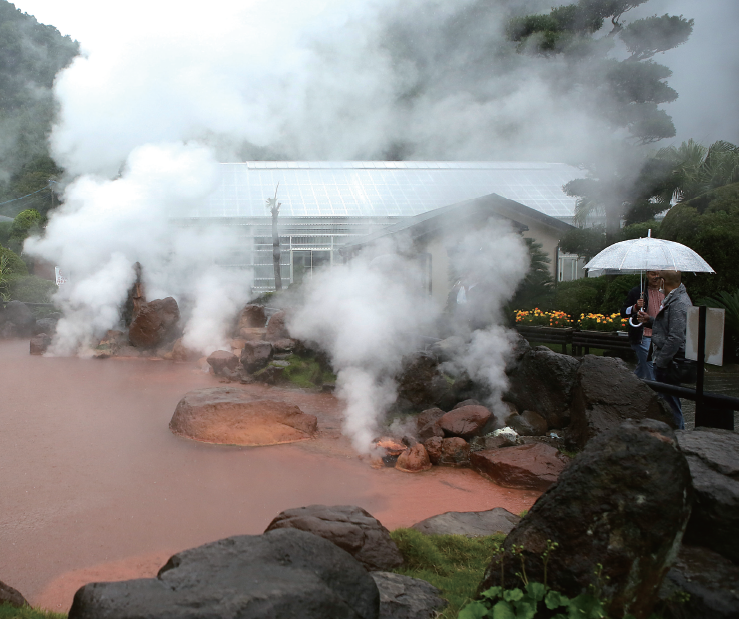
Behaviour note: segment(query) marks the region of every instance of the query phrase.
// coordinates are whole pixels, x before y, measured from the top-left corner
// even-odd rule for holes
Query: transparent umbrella
[[[616,243],[604,249],[589,261],[584,268],[588,270],[603,270],[615,272],[637,272],[663,270],[672,270],[684,272],[699,272],[716,273],[701,256],[691,249],[679,243],[656,238],[649,237],[629,240]]]
[[[647,271],[674,270],[672,271],[716,273],[704,259],[693,250],[679,243],[651,237],[651,229],[647,237],[623,241],[607,247],[590,260],[585,266],[585,270],[602,270],[608,273],[640,273],[641,298],[644,298],[644,290],[643,273]],[[634,322],[633,315],[630,319],[630,324],[636,328],[642,325]]]

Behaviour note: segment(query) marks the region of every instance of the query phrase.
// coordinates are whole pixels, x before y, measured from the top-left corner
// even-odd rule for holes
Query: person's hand
[[[649,317],[649,313],[642,311],[644,310],[639,310],[637,318],[640,323],[644,323],[648,321]]]
[[[644,306],[644,300],[640,298],[640,299],[637,300],[636,304],[635,304],[638,310],[641,310]]]

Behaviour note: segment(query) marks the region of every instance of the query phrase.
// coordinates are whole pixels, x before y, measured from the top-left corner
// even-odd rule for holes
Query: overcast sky
[[[739,0],[650,0],[646,5],[628,15],[627,20],[641,16],[666,13],[679,14],[695,19],[695,28],[691,39],[681,47],[658,56],[654,59],[669,66],[674,74],[668,83],[679,92],[679,100],[664,107],[673,117],[678,132],[675,142],[692,137],[707,144],[720,138],[739,144],[739,116],[737,110],[739,99],[739,46],[736,41],[736,26],[739,22]],[[40,22],[52,25],[81,42],[84,50],[115,49],[116,41],[155,38],[162,41],[189,31],[217,41],[219,32],[227,32],[255,7],[266,4],[261,0],[216,0],[203,4],[176,3],[166,0],[129,0],[124,3],[111,3],[98,0],[16,0],[15,5],[23,11],[35,16]],[[275,11],[267,14],[281,25],[276,29],[274,23],[261,30],[259,22],[266,13],[255,10],[252,31],[243,36],[259,36],[262,31],[278,32],[294,30],[296,25],[289,21],[317,15],[328,6],[347,4],[346,0],[320,0],[309,2],[315,9],[307,11],[302,1],[300,10],[290,11],[290,2],[268,3]],[[239,21],[228,18],[239,14]]]

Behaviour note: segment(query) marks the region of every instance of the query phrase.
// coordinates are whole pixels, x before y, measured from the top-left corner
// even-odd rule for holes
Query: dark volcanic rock
[[[439,419],[438,424],[444,432],[445,436],[452,437],[470,438],[479,433],[485,426],[491,416],[491,412],[483,406],[477,405],[467,405],[453,410],[445,414]]]
[[[439,464],[441,459],[442,453],[443,438],[436,436],[428,439],[423,443],[426,449],[432,464]]]
[[[243,328],[249,329],[254,328],[264,328],[267,322],[267,319],[264,307],[256,304],[248,304],[243,308],[239,314],[236,330],[237,333]]]
[[[448,512],[428,518],[415,524],[411,528],[430,535],[464,535],[468,537],[486,536],[498,533],[508,534],[522,518],[502,508],[498,507],[490,510],[478,512]]]
[[[133,317],[129,330],[129,340],[132,345],[138,348],[153,349],[165,343],[175,340],[179,335],[177,326],[180,316],[179,310],[176,300],[170,296],[164,299],[157,299],[147,303],[142,303],[139,310]]]
[[[367,511],[357,506],[346,505],[328,506],[321,504],[282,511],[269,525],[265,531],[287,528],[300,529],[329,540],[348,553],[369,570],[388,570],[400,566],[403,562],[402,555],[385,527]]]
[[[556,482],[570,459],[553,447],[542,443],[529,444],[499,449],[477,451],[472,453],[471,458],[472,468],[503,487],[518,488],[544,491]]]
[[[290,338],[290,335],[286,325],[286,313],[283,311],[278,311],[270,317],[266,327],[265,339],[271,342]]]
[[[245,370],[250,373],[256,372],[267,365],[273,354],[273,349],[271,343],[266,341],[245,341],[240,360]]]
[[[11,337],[18,337],[29,336],[34,333],[34,326],[36,321],[31,311],[25,303],[15,300],[7,303],[4,310],[0,312],[0,324],[4,324],[12,323],[13,328]]]
[[[666,607],[663,616],[667,619],[739,619],[739,566],[707,548],[683,545],[680,549],[676,562],[667,574],[660,591],[660,597]],[[676,599],[681,592],[690,595],[687,600]]]
[[[567,444],[582,449],[589,440],[605,431],[614,428],[627,419],[637,419],[652,418],[667,423],[671,423],[671,415],[666,412],[666,406],[656,393],[644,384],[621,359],[585,355],[577,373],[577,383],[573,393],[571,409],[571,421],[566,433]]]
[[[694,501],[692,513],[685,535],[685,541],[690,544],[705,546],[723,555],[733,561],[739,564],[739,539],[736,534],[739,529],[739,434],[727,430],[699,429],[701,430],[677,432],[678,441],[689,463],[694,489]]]
[[[380,606],[379,619],[434,619],[448,603],[440,597],[440,591],[435,587],[426,581],[399,574],[388,572],[372,571],[371,575],[375,582],[380,594]]]
[[[602,597],[612,599],[609,616],[620,617],[629,612],[639,619],[647,618],[657,598],[659,587],[677,552],[690,512],[692,494],[689,468],[672,431],[667,425],[653,420],[626,421],[618,427],[593,439],[562,473],[557,484],[544,493],[504,542],[506,586],[520,586],[515,573],[521,569],[520,560],[510,553],[512,545],[524,546],[523,557],[528,578],[539,583],[543,580],[542,554],[549,539],[560,546],[550,554],[548,567],[548,585],[568,596],[575,596],[593,584],[597,565],[602,563]],[[498,584],[499,566],[491,564],[481,590]]]
[[[569,420],[569,408],[576,380],[576,375],[580,362],[572,356],[556,353],[543,346],[528,350],[521,344],[518,353],[521,357],[509,373],[509,388],[505,397],[516,405],[519,410],[536,410],[545,420],[550,428],[564,428]]]
[[[480,401],[473,399],[468,399],[463,401],[456,404],[453,408],[453,410],[466,406],[483,406],[483,405]]]
[[[194,390],[187,393],[178,404],[169,425],[170,429],[174,434],[205,442],[251,446],[279,444],[309,439],[315,434],[317,426],[316,417],[302,412],[297,406],[283,402],[257,398],[238,388],[230,387],[217,387]]]
[[[430,408],[436,406],[447,410],[453,405],[454,400],[450,386],[446,379],[438,369],[438,362],[434,356],[424,353],[419,353],[404,360],[404,368],[398,379],[398,395],[395,407],[399,411],[412,411]]]
[[[456,437],[442,439],[441,450],[441,455],[439,459],[439,464],[443,465],[460,466],[469,466],[470,462],[470,446],[463,438]]]
[[[33,330],[34,334],[38,335],[44,333],[51,336],[55,335],[57,324],[61,316],[59,315],[55,317],[47,317],[36,320]]]
[[[521,414],[510,415],[504,422],[521,436],[541,436],[545,435],[548,429],[546,421],[538,413],[531,411],[525,411]]]
[[[48,347],[51,343],[51,337],[45,333],[41,333],[30,339],[30,355],[43,355],[46,351]]]
[[[28,603],[20,592],[6,584],[0,581],[0,604],[7,603],[15,607],[20,608],[28,604]]]
[[[213,371],[216,375],[223,375],[224,370],[234,371],[239,366],[239,357],[230,352],[218,350],[212,353],[207,359],[208,364],[212,367]]]
[[[118,619],[166,617],[170,619],[219,619],[223,617],[238,617],[242,619],[265,619],[297,617],[308,619],[344,618],[349,619],[377,619],[379,609],[379,593],[373,579],[363,567],[348,554],[326,540],[302,531],[292,529],[275,531],[256,536],[235,536],[175,554],[159,572],[158,577],[117,582],[87,584],[76,592],[69,619]]]

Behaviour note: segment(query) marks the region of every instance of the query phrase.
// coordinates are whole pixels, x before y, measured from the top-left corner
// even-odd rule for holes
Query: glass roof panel
[[[575,199],[563,194],[562,185],[575,178],[582,177],[584,172],[566,164],[521,162],[256,162],[219,164],[221,179],[216,189],[201,207],[178,215],[188,217],[257,217],[270,215],[264,201],[273,196],[279,180],[278,199],[282,204],[280,214],[286,216],[412,216],[461,201],[494,193],[521,203],[553,217],[570,219],[574,214]]]

